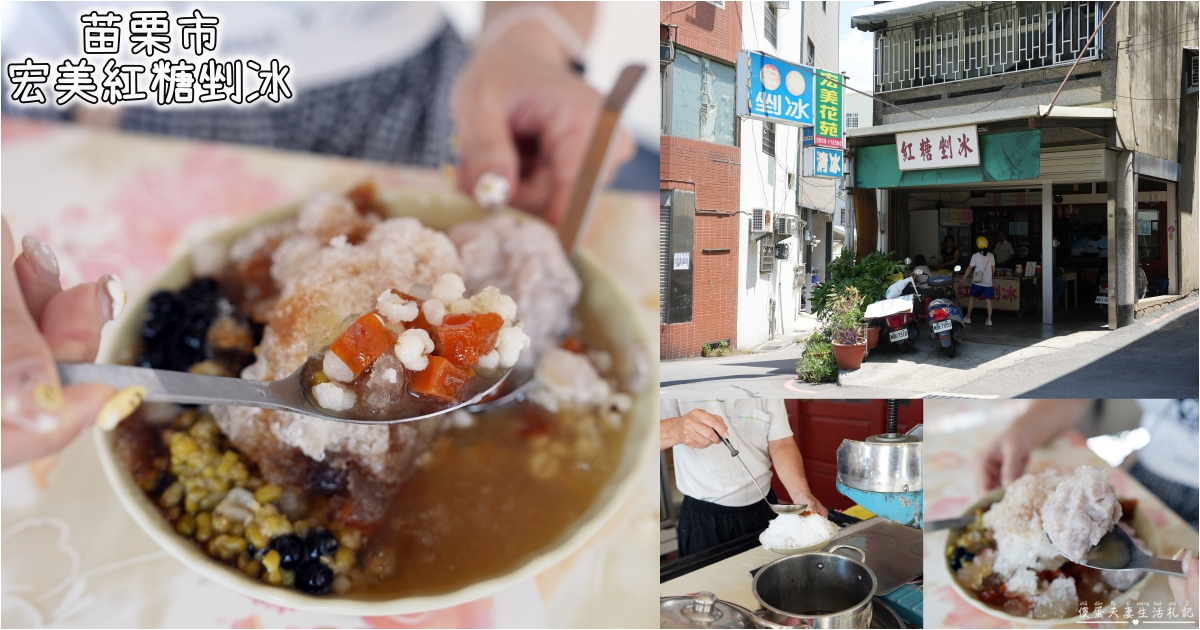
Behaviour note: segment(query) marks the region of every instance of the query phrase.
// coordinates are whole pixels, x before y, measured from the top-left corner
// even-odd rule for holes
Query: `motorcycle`
[[[961,336],[964,326],[953,281],[952,274],[935,274],[930,276],[926,283],[929,287],[932,299],[926,308],[932,341],[936,350],[939,344],[948,358],[956,357],[956,344],[962,341]],[[960,266],[955,268],[956,272],[960,270]]]
[[[880,342],[907,351],[912,348],[913,342],[920,336],[914,305],[914,299],[917,295],[916,286],[911,277],[898,282],[888,289],[890,294],[895,296],[869,304],[864,314],[864,319],[876,321],[880,327]]]
[[[1099,286],[1095,304],[1099,306],[1102,313],[1107,314],[1107,309],[1109,301],[1109,288],[1108,275],[1104,274],[1099,277]],[[1143,269],[1139,265],[1136,289],[1136,293],[1137,299],[1144,299],[1148,292],[1148,279]]]

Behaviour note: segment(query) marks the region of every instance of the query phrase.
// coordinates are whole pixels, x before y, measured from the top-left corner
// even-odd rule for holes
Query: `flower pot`
[[[880,328],[879,326],[867,326],[867,345],[868,349],[874,349],[878,346]]]
[[[867,343],[863,343],[848,345],[844,345],[837,342],[832,343],[836,361],[840,369],[845,370],[856,370],[860,368],[865,354]]]

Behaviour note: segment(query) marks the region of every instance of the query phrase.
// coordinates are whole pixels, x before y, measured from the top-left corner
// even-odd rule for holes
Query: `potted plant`
[[[860,368],[867,347],[866,328],[861,307],[862,299],[858,290],[851,286],[843,289],[833,296],[828,305],[828,325],[835,358],[840,369],[847,370],[856,370]]]

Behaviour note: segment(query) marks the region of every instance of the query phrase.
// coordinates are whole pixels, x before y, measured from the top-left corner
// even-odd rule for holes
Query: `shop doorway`
[[[1169,286],[1167,247],[1167,205],[1165,201],[1154,202],[1142,201],[1137,204],[1137,233],[1139,264],[1147,278],[1147,296],[1156,296],[1166,294]]]

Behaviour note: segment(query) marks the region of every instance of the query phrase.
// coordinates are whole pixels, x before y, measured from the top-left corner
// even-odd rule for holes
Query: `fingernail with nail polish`
[[[22,249],[37,274],[44,280],[53,284],[58,284],[60,270],[56,256],[46,243],[34,235],[25,235],[22,239]]]
[[[474,198],[478,203],[486,208],[495,208],[506,204],[509,199],[509,190],[510,186],[508,180],[495,173],[485,173],[478,180],[473,190]]]
[[[140,405],[146,394],[146,389],[141,386],[131,386],[121,390],[106,402],[98,413],[96,423],[102,430],[109,431],[113,429],[123,420],[133,413]]]
[[[126,302],[126,293],[122,283],[118,276],[111,274],[104,274],[97,282],[97,296],[101,315],[105,322],[117,319],[123,310]]]

